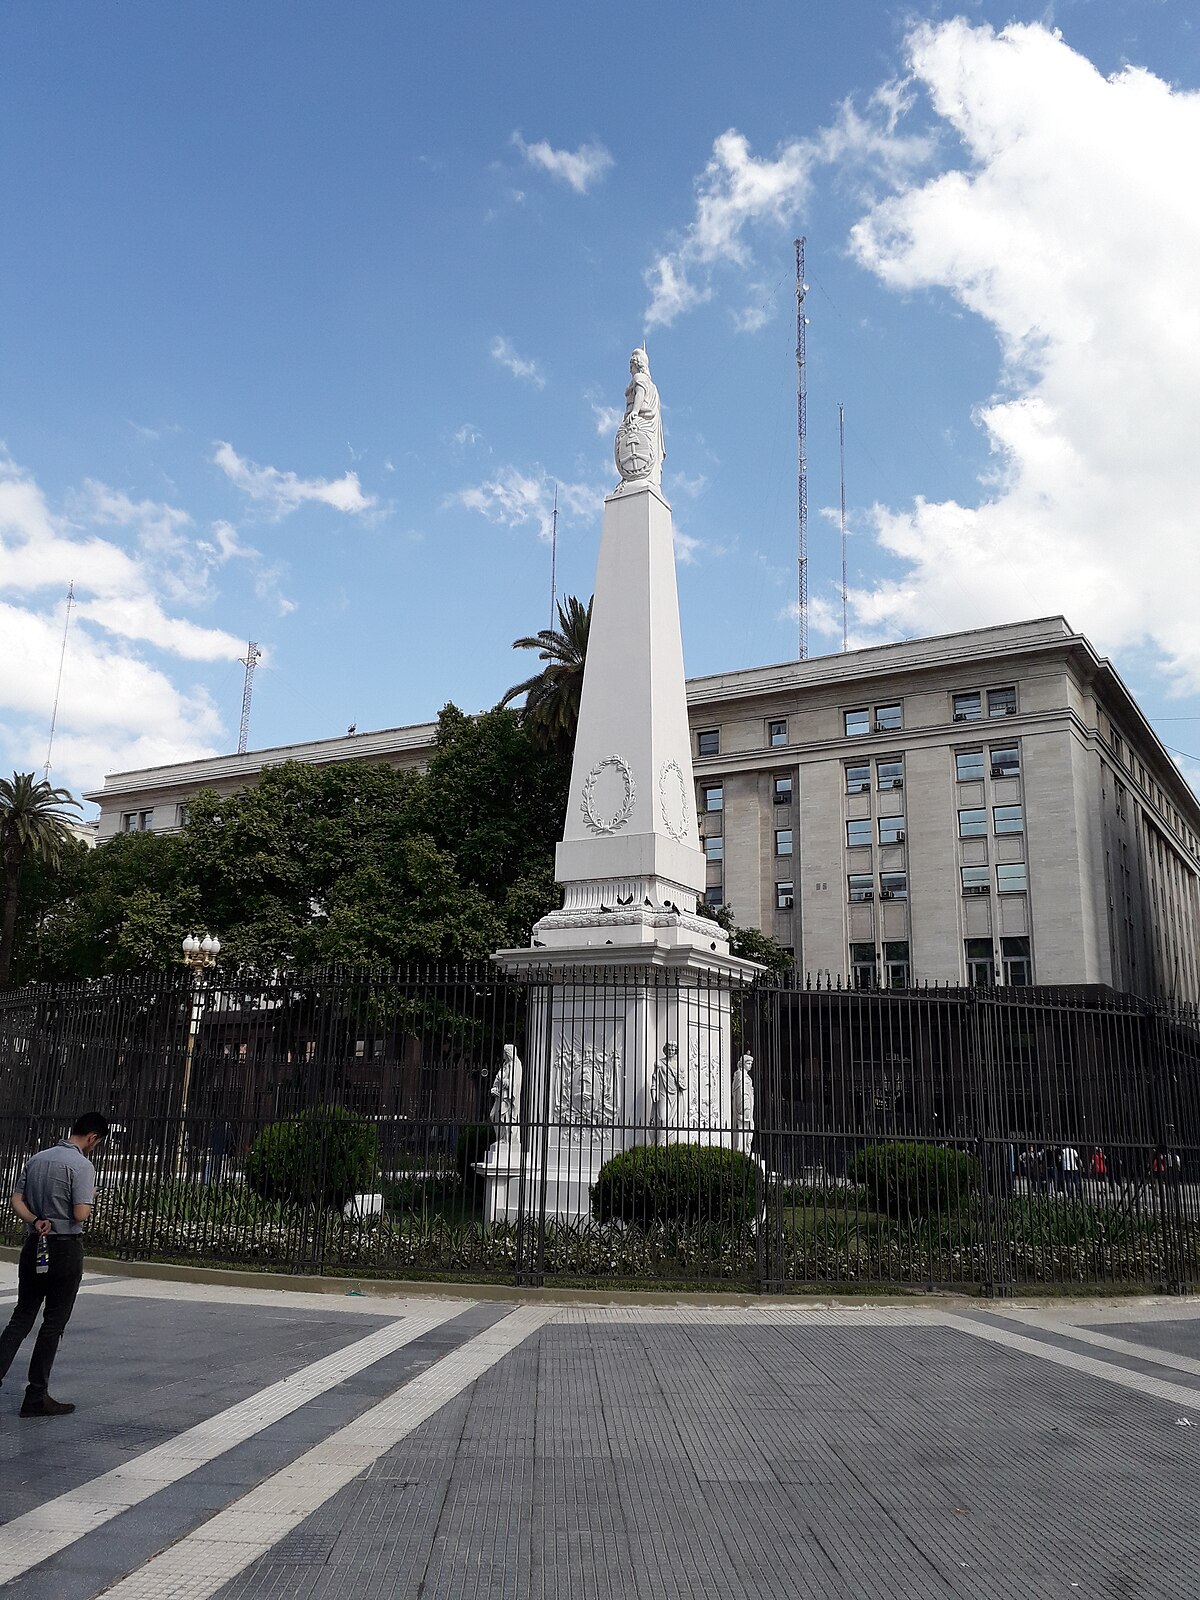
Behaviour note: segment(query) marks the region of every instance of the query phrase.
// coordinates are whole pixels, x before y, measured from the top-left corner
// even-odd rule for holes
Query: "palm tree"
[[[545,748],[568,752],[572,748],[578,719],[592,610],[591,598],[585,607],[575,596],[568,596],[558,607],[559,629],[545,628],[535,636],[516,639],[512,648],[539,650],[539,658],[547,664],[542,671],[509,689],[498,705],[502,707],[524,694],[526,698],[520,719],[536,743]]]
[[[20,873],[26,857],[40,859],[53,869],[57,867],[72,838],[66,824],[71,820],[64,807],[79,808],[68,791],[51,787],[47,780],[35,780],[33,773],[14,773],[12,779],[0,779],[0,863],[3,873],[3,903],[0,915],[0,985],[7,983],[12,961]]]

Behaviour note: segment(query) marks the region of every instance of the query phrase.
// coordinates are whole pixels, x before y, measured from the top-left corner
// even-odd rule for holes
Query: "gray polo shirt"
[[[68,1138],[57,1145],[40,1152],[29,1160],[15,1188],[23,1195],[26,1204],[38,1218],[51,1221],[53,1234],[76,1235],[83,1233],[83,1224],[73,1220],[72,1207],[77,1204],[94,1204],[97,1178],[93,1164]],[[27,1223],[24,1229],[27,1235],[35,1230]]]

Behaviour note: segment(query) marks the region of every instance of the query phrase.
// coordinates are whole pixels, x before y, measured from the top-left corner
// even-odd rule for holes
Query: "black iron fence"
[[[0,994],[0,1180],[11,1193],[28,1153],[62,1136],[79,1110],[100,1109],[112,1119],[88,1248],[123,1258],[233,1265],[294,1273],[759,1290],[950,1285],[996,1295],[1055,1285],[1191,1290],[1200,1282],[1200,1023],[1193,1009],[1150,1004],[1100,989],[855,990],[796,982],[746,985],[674,971],[501,972],[483,967],[255,976],[221,971],[128,977]]]

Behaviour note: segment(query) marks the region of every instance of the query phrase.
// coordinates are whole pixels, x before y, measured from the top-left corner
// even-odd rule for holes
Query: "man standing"
[[[88,1112],[77,1119],[68,1138],[30,1158],[11,1197],[11,1206],[27,1227],[19,1263],[19,1288],[16,1308],[0,1340],[0,1381],[4,1377],[44,1303],[42,1323],[31,1357],[21,1417],[66,1415],[74,1411],[74,1404],[58,1402],[48,1394],[49,1377],[58,1346],[70,1317],[82,1274],[83,1261],[82,1232],[95,1200],[96,1175],[90,1157],[109,1131],[108,1119],[96,1112]]]

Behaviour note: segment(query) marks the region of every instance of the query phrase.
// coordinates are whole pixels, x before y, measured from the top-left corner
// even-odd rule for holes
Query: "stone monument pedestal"
[[[590,1215],[590,1190],[604,1161],[633,1145],[685,1143],[732,1145],[731,990],[761,969],[730,955],[727,933],[695,910],[707,877],[696,812],[670,508],[661,487],[664,450],[659,398],[644,350],[634,350],[614,455],[622,481],[605,506],[567,816],[555,862],[564,904],[534,928],[534,949],[497,951],[493,959],[508,973],[531,984],[519,1158],[501,1149],[484,1164],[489,1220],[540,1213],[577,1221]]]

